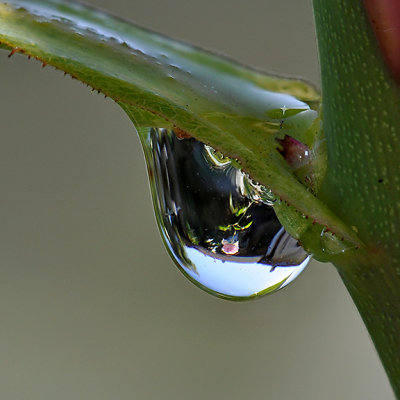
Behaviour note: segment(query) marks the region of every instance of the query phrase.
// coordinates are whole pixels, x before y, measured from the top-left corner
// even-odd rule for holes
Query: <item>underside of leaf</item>
[[[138,127],[150,126],[174,128],[210,145],[239,162],[252,178],[268,187],[279,198],[292,206],[297,212],[326,227],[340,237],[360,245],[355,232],[338,219],[307,187],[300,182],[277,149],[276,139],[288,135],[312,148],[318,135],[318,117],[319,95],[313,87],[303,81],[266,75],[225,58],[138,27],[122,20],[78,3],[53,0],[24,1],[16,0],[0,3],[0,47],[10,50],[10,54],[22,53],[62,70],[113,99],[121,105]]]

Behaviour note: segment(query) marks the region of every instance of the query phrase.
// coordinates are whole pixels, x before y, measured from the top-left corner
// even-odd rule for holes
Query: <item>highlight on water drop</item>
[[[242,300],[255,298],[282,288],[290,283],[305,269],[310,257],[284,229],[279,222],[273,209],[274,199],[269,190],[251,180],[234,161],[193,138],[180,138],[171,130],[153,128],[139,131],[147,163],[155,212],[160,231],[169,253],[181,271],[194,283],[211,294],[231,300]]]

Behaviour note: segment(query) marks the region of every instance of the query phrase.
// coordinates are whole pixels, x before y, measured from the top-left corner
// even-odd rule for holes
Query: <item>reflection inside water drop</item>
[[[173,259],[183,273],[198,286],[215,295],[235,300],[257,297],[284,287],[298,276],[308,263],[309,256],[281,226],[273,209],[274,198],[267,189],[253,182],[235,163],[210,147],[192,138],[180,139],[171,131],[163,129],[149,129],[139,131],[146,156],[154,205],[157,219],[164,241]]]

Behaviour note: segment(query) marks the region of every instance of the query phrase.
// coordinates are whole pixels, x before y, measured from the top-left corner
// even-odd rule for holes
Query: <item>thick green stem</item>
[[[320,58],[322,82],[324,129],[327,140],[328,156],[328,172],[319,196],[346,223],[357,231],[366,248],[351,257],[345,255],[335,263],[365,323],[383,363],[396,394],[400,399],[400,172],[399,158],[400,146],[400,97],[398,85],[391,79],[366,16],[362,0],[313,0]]]
[[[353,258],[346,263],[337,264],[341,277],[354,301],[372,338],[397,398],[400,398],[400,342],[399,338],[400,326],[400,303],[399,299],[400,287],[400,264],[386,264],[381,258],[368,256],[362,260]]]

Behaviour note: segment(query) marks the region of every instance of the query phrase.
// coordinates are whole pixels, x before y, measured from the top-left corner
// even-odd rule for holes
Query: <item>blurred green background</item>
[[[187,282],[168,257],[157,231],[140,144],[131,123],[115,104],[51,68],[17,55],[8,60],[6,52],[0,52],[0,181],[2,187],[0,217],[0,399],[60,400],[147,399],[242,399],[246,398],[289,399],[393,399],[388,382],[359,316],[333,266],[313,262],[293,286],[257,301],[237,304],[214,298]],[[91,0],[91,4],[100,6],[151,29],[224,53],[248,64],[267,70],[304,77],[318,84],[318,65],[310,0],[229,1],[161,0]]]

